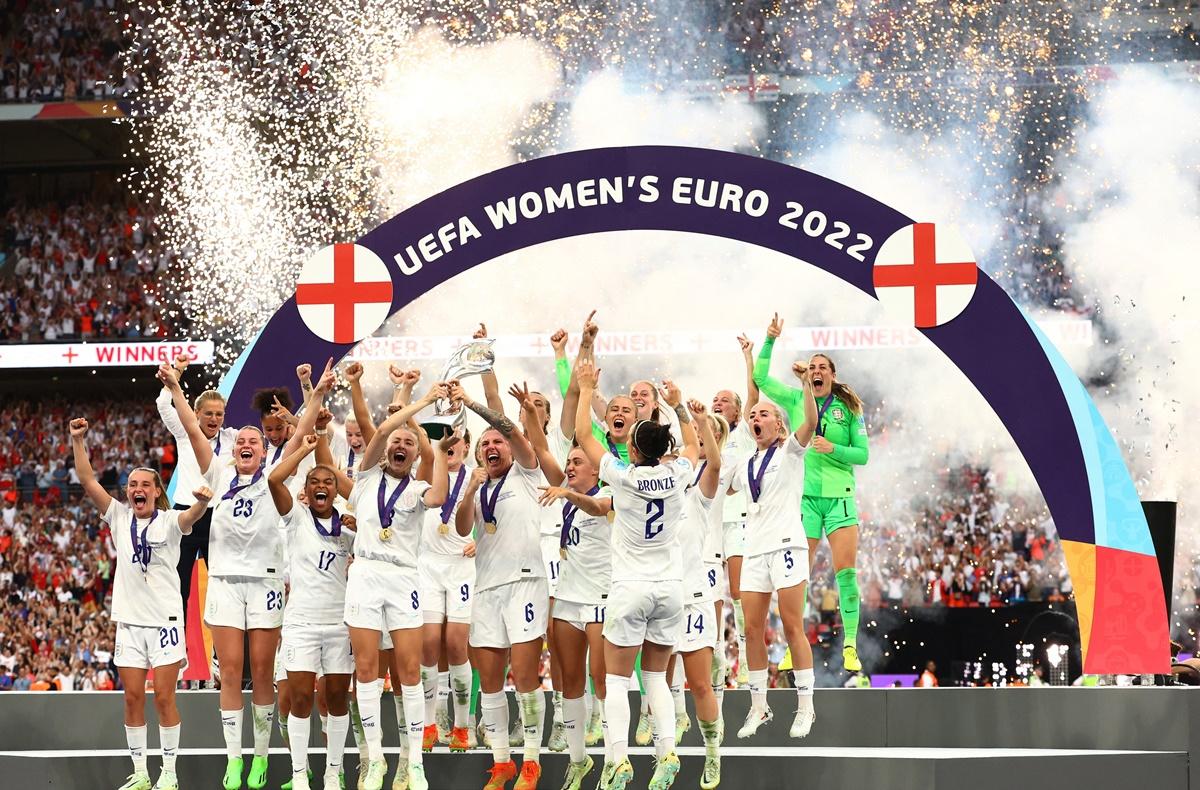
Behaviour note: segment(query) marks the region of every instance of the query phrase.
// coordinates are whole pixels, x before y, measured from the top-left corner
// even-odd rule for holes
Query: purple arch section
[[[814,173],[757,157],[703,149],[663,146],[637,146],[586,150],[545,157],[506,167],[457,185],[416,204],[356,241],[379,255],[391,268],[395,285],[391,313],[445,281],[493,258],[547,241],[593,233],[624,230],[668,230],[719,236],[768,248],[829,272],[873,297],[872,266],[876,250],[893,232],[915,220],[864,194]],[[975,295],[967,309],[952,322],[923,332],[965,374],[999,416],[1028,463],[1044,495],[1061,538],[1093,544],[1095,535],[1088,476],[1071,410],[1049,360],[1022,312],[998,284],[981,271]],[[222,387],[230,392],[230,424],[243,424],[257,419],[248,407],[254,388],[294,381],[294,366],[301,360],[319,364],[330,355],[339,360],[352,346],[325,342],[311,333],[300,318],[293,296],[279,308]],[[590,179],[647,176],[658,176],[659,200],[642,203],[627,193],[623,201],[559,211],[494,230],[482,207],[522,193]],[[676,203],[670,199],[670,184],[678,177],[710,179],[769,194],[771,208],[766,217]],[[841,220],[875,240],[862,263],[818,239],[775,222],[787,200],[821,209],[831,220]],[[404,275],[394,257],[423,236],[467,215],[483,234],[412,273]],[[936,381],[912,397],[938,398]],[[788,311],[787,297],[783,295],[766,309]],[[561,276],[583,276],[567,261]]]

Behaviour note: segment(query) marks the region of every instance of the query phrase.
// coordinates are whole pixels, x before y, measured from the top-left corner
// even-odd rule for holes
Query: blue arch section
[[[703,149],[661,146],[594,149],[561,154],[517,164],[474,178],[418,203],[356,241],[378,254],[392,270],[394,286],[392,314],[441,283],[481,263],[519,249],[566,237],[621,230],[667,230],[718,236],[768,248],[797,259],[797,265],[813,265],[874,296],[871,274],[875,251],[892,233],[915,220],[868,196],[816,174],[760,158]],[[922,331],[965,374],[999,416],[1032,469],[1062,539],[1094,544],[1097,504],[1110,501],[1109,488],[1133,487],[1126,470],[1114,480],[1110,458],[1097,470],[1097,448],[1086,454],[1081,443],[1081,407],[1092,403],[1076,378],[1055,368],[1053,347],[1044,347],[1036,331],[1002,288],[981,271],[976,292],[966,311],[946,325]],[[311,333],[301,320],[293,297],[284,303],[222,382],[221,391],[229,393],[230,424],[244,424],[256,418],[248,408],[254,388],[293,381],[297,360],[341,359],[352,346],[325,342]],[[638,179],[653,174],[663,195],[653,202],[641,202],[628,193],[623,201],[559,211],[494,230],[482,207],[531,191],[598,178]],[[670,200],[670,185],[679,177],[704,178],[766,192],[771,210],[765,217],[677,203]],[[775,222],[787,200],[817,209],[875,240],[861,262],[825,242]],[[483,234],[410,274],[402,272],[395,257],[428,233],[467,215]],[[1150,543],[1145,517],[1122,508],[1122,544],[1142,549]],[[769,309],[788,310],[786,295]],[[1020,360],[1020,376],[1003,360]],[[936,397],[936,382],[931,389],[920,397]]]

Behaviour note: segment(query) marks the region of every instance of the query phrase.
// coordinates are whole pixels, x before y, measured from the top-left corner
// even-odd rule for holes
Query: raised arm
[[[213,451],[208,439],[201,430],[195,414],[183,393],[178,380],[178,370],[165,364],[160,367],[156,376],[171,393],[176,412],[196,457],[198,466],[202,474],[207,474],[213,459]]]
[[[301,442],[304,437],[313,433],[319,415],[322,410],[325,395],[332,389],[335,379],[332,370],[334,361],[331,356],[327,363],[318,384],[312,392],[305,404],[304,413],[300,417],[293,435],[284,446],[284,455],[293,454],[300,446]]]
[[[540,487],[539,503],[546,507],[561,499],[565,499],[579,509],[592,516],[604,516],[611,510],[612,497],[608,496],[604,497],[595,497],[577,492],[569,488],[557,486]]]
[[[589,404],[594,393],[599,373],[591,359],[582,359],[577,362],[574,375],[580,390],[579,401],[576,408],[575,438],[579,446],[593,465],[598,467],[605,453],[605,449],[593,434]]]
[[[365,471],[377,465],[385,453],[388,439],[391,433],[405,424],[414,416],[439,398],[448,396],[448,389],[445,384],[439,383],[432,386],[423,397],[388,416],[378,428],[365,448],[359,469]]]
[[[86,419],[78,418],[70,420],[69,427],[72,444],[74,461],[76,472],[83,490],[102,514],[107,513],[112,501],[112,497],[99,483],[95,476],[90,460],[84,438],[89,427]]]
[[[493,368],[481,374],[485,402],[490,409],[503,413],[503,404],[501,396],[499,383]],[[473,339],[484,339],[488,337],[486,325],[481,322],[478,329],[473,334]]]
[[[537,413],[532,401],[527,383],[523,382],[522,386],[512,385],[508,394],[518,401],[520,415],[526,436],[534,450],[545,477],[553,485],[560,485],[565,476],[556,460],[550,452],[547,438],[540,422],[537,418]]]
[[[717,492],[721,467],[721,454],[704,404],[692,398],[688,403],[688,409],[693,419],[692,425],[697,426],[698,433],[703,442],[705,466],[699,481],[701,493],[707,498],[713,498]]]
[[[470,409],[481,417],[493,428],[500,432],[509,442],[515,462],[527,469],[535,469],[538,465],[538,460],[532,445],[522,432],[518,430],[515,424],[501,412],[473,401],[456,379],[451,385],[451,397],[462,402],[464,407]]]
[[[660,391],[668,406],[674,411],[677,416],[684,445],[679,454],[687,459],[693,466],[697,465],[700,451],[698,439],[688,411],[683,405],[681,391],[671,380],[664,380],[663,385]]]
[[[472,470],[465,489],[462,494],[455,516],[455,526],[457,534],[462,537],[470,536],[474,526],[475,504],[475,494],[486,479],[486,474],[481,468],[477,467]]]
[[[555,361],[555,373],[560,395],[565,398],[570,385],[571,375],[571,366],[566,355],[566,347],[568,340],[568,334],[564,329],[560,328],[550,336],[550,342],[554,351]],[[573,425],[573,415],[571,421]]]
[[[764,395],[787,412],[792,425],[798,424],[802,418],[801,392],[768,375],[769,373],[773,345],[782,332],[783,322],[776,313],[768,328],[766,338],[754,366],[752,380],[759,387]]]
[[[318,420],[316,435],[317,443],[315,454],[316,463],[328,467],[333,470],[338,494],[344,498],[349,498],[353,488],[353,482],[342,470],[338,468],[333,458],[326,431],[327,421],[323,426],[322,421],[329,412],[325,411]]]
[[[281,516],[286,515],[290,512],[293,506],[293,498],[285,482],[296,473],[303,458],[312,453],[317,447],[318,439],[316,435],[310,434],[301,437],[297,447],[286,455],[272,470],[268,477],[268,486],[277,511]]]
[[[408,424],[417,437],[418,445],[419,463],[417,469],[416,478],[432,485],[436,484],[436,474],[435,470],[436,460],[434,449],[427,433],[415,420],[410,420]]]
[[[371,415],[370,410],[361,387],[361,379],[363,372],[363,365],[358,362],[353,362],[344,370],[344,375],[350,386],[353,413],[355,420],[359,426],[365,443],[370,442],[376,430]]]
[[[807,368],[804,368],[799,372],[803,386],[802,403],[802,410],[803,420],[794,433],[797,442],[802,446],[807,446],[811,440],[818,425],[818,412],[813,391],[809,381]]]
[[[180,533],[186,535],[191,533],[193,525],[204,515],[209,503],[214,495],[213,491],[206,486],[201,486],[192,492],[195,500],[193,504],[184,511],[180,512],[177,522]]]
[[[458,431],[444,435],[439,441],[432,467],[433,482],[423,495],[423,501],[426,507],[430,508],[441,507],[446,501],[448,494],[448,461],[447,452],[462,436]]]
[[[303,399],[307,401],[314,389],[311,380],[312,369],[310,363],[302,363],[296,367],[296,373],[300,384]]]
[[[753,355],[753,342],[744,334],[737,338],[744,357],[747,385],[747,396],[743,404],[741,419],[749,420],[753,407],[758,401],[760,396],[758,387],[754,379],[755,361]],[[769,356],[767,365],[769,369]]]

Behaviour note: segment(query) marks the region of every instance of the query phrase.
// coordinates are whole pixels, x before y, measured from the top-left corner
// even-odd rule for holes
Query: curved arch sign
[[[295,295],[283,304],[226,375],[220,388],[229,398],[231,419],[247,419],[252,389],[293,380],[295,360],[339,359],[387,317],[446,280],[505,253],[565,237],[619,230],[668,230],[721,236],[774,250],[831,273],[907,316],[970,380],[1002,420],[1031,469],[1047,503],[1065,551],[1076,599],[1086,673],[1160,673],[1169,671],[1168,620],[1154,548],[1135,488],[1113,439],[1085,389],[1056,349],[999,285],[978,268],[953,230],[918,222],[861,193],[810,172],[760,158],[702,149],[647,146],[588,150],[552,156],[510,166],[462,183],[409,208],[351,244],[334,245],[316,254],[305,267]],[[1020,359],[1020,377],[997,360]]]

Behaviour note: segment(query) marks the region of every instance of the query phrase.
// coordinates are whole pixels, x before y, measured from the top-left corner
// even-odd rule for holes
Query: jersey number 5
[[[648,500],[646,504],[646,511],[647,517],[645,527],[645,537],[648,541],[652,539],[662,532],[663,528],[662,520],[664,513],[664,500],[659,498]]]

